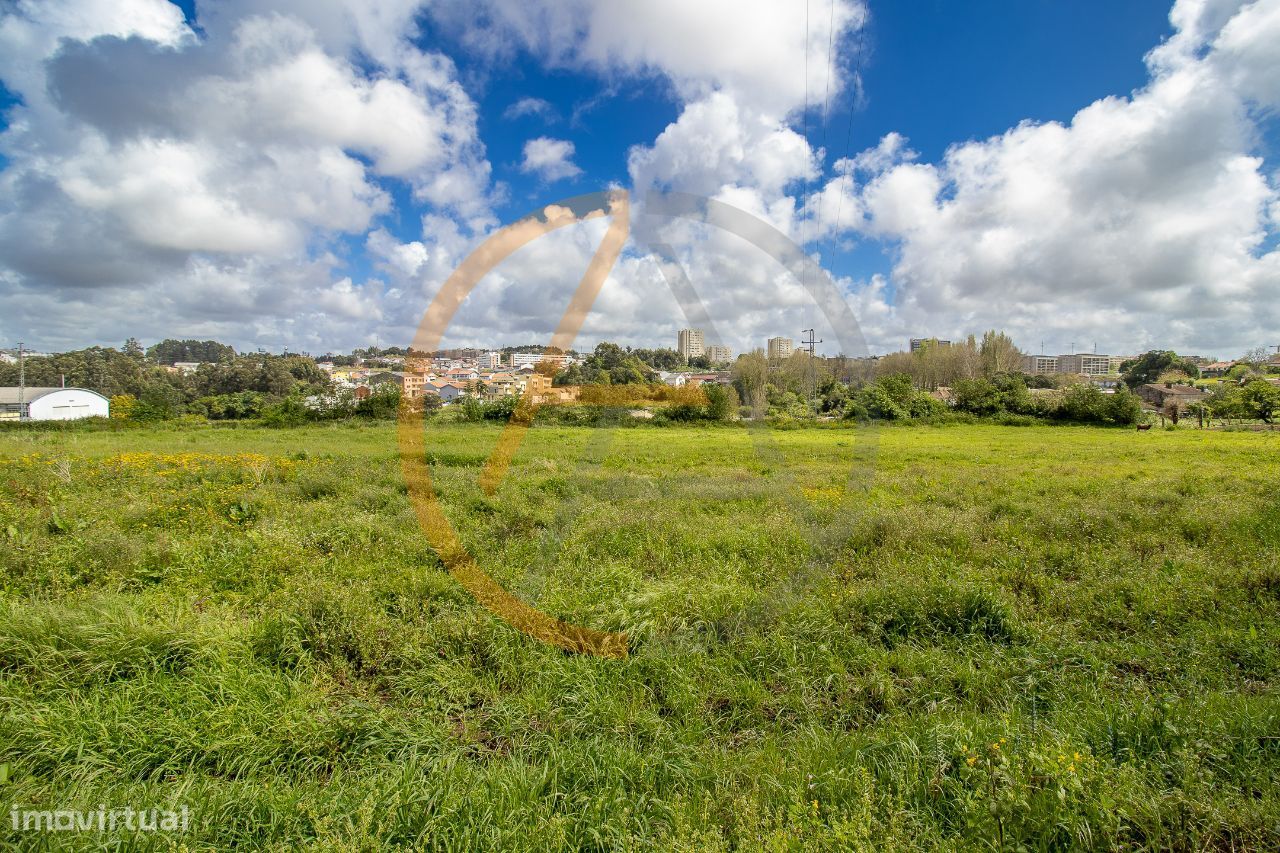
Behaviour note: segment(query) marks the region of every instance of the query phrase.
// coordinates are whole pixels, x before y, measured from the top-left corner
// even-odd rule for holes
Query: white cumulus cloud
[[[542,137],[537,137],[526,142],[523,148],[522,172],[534,174],[546,181],[552,182],[581,174],[581,169],[572,162],[575,148],[571,141]]]

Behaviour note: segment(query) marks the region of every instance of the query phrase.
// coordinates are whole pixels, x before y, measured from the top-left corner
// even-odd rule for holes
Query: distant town
[[[146,349],[133,338],[120,350],[97,347],[61,354],[33,352],[21,346],[0,351],[0,420],[58,420],[91,417],[165,418],[195,414],[217,420],[259,417],[285,400],[314,413],[384,411],[406,403],[427,409],[519,399],[538,404],[579,402],[582,387],[601,386],[729,387],[737,397],[732,406],[772,415],[832,417],[857,408],[857,394],[872,383],[900,375],[932,403],[915,403],[917,410],[937,414],[932,405],[991,413],[966,399],[975,392],[963,383],[978,381],[1000,383],[1012,375],[1039,407],[1006,401],[995,408],[1008,412],[1041,411],[1071,387],[1088,386],[1105,395],[1130,390],[1147,410],[1177,418],[1204,402],[1204,412],[1241,409],[1223,402],[1226,391],[1254,380],[1280,392],[1280,356],[1262,346],[1234,361],[1162,351],[1121,355],[1092,352],[1026,354],[1007,335],[994,331],[956,341],[934,337],[911,338],[901,352],[858,358],[817,355],[812,330],[798,340],[782,335],[766,338],[763,347],[736,356],[730,347],[708,341],[703,328],[679,329],[672,348],[635,349],[604,342],[588,353],[527,345],[492,349],[464,348],[421,354],[400,347],[358,349],[349,354],[241,353],[217,341],[167,340]],[[1270,421],[1270,410],[1262,405],[1262,420]]]

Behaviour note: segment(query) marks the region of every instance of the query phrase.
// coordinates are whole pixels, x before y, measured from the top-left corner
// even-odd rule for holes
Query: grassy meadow
[[[1272,850],[1280,848],[1280,437],[1271,433],[978,426],[802,429],[761,434],[739,427],[532,428],[495,495],[476,483],[500,428],[480,423],[427,426],[434,481],[453,527],[483,568],[526,600],[573,623],[629,634],[627,660],[573,656],[523,637],[486,611],[443,569],[419,529],[400,470],[394,426],[333,424],[290,429],[166,427],[124,430],[0,431],[0,793],[20,808],[190,807],[186,834],[21,833],[0,814],[0,845],[29,849],[129,849],[748,850],[1029,849]]]

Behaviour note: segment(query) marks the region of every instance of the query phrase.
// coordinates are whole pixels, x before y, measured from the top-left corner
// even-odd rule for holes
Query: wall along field
[[[401,475],[393,426],[0,432],[0,762],[7,801],[34,808],[191,807],[187,834],[138,833],[130,846],[358,849],[398,844],[444,849],[868,849],[1002,846],[1263,849],[1280,848],[1280,564],[1279,444],[1272,434],[1045,427],[882,428],[869,455],[863,430],[775,431],[776,458],[756,453],[747,429],[723,427],[602,429],[534,427],[500,489],[489,497],[476,484],[498,428],[460,424],[427,427],[434,479],[450,519],[483,568],[530,603],[577,624],[630,634],[631,656],[623,661],[570,655],[522,636],[484,610],[442,569],[417,525]],[[111,838],[60,833],[37,839],[50,847],[106,845]],[[853,465],[874,468],[869,479],[850,483]],[[3,823],[5,843],[33,843]]]

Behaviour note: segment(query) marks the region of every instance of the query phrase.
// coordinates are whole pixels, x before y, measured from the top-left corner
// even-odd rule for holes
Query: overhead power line
[[[844,159],[848,158],[851,150],[853,119],[859,99],[861,74],[863,59],[863,50],[867,25],[867,18],[865,13],[858,31],[857,47],[855,53],[854,73],[852,79],[852,94],[847,125]],[[850,171],[845,172],[838,197],[837,211],[832,233],[833,238],[838,234],[842,211],[844,195],[850,180]]]

